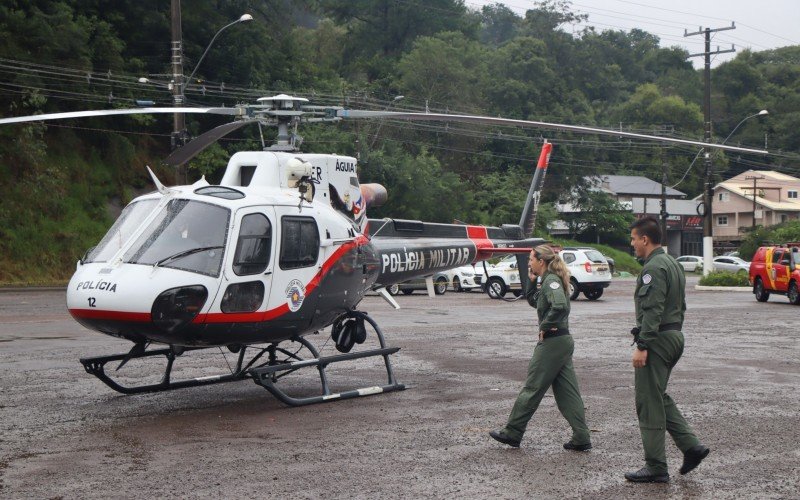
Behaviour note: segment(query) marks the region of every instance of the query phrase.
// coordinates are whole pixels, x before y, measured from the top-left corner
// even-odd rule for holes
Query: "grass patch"
[[[748,274],[744,272],[739,272],[735,273],[723,271],[714,271],[702,277],[699,281],[699,285],[704,286],[718,286],[745,287],[750,286]]]
[[[550,240],[565,247],[570,246],[587,247],[591,247],[596,249],[606,256],[613,258],[615,262],[615,272],[627,272],[636,275],[641,271],[642,267],[636,259],[631,255],[627,253],[602,244],[590,244],[578,242],[573,240],[557,239]]]

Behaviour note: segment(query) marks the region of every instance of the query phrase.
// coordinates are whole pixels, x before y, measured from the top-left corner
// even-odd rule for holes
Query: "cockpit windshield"
[[[125,245],[142,223],[150,214],[156,206],[159,200],[155,199],[149,199],[131,203],[125,207],[121,214],[97,246],[90,250],[83,261],[84,263],[93,262],[107,262]]]
[[[178,269],[218,277],[222,262],[230,214],[228,209],[204,202],[176,199],[169,202],[155,218],[124,255],[123,260],[128,263],[153,265]]]

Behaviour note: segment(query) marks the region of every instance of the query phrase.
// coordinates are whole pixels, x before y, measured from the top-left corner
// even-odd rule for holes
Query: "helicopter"
[[[182,165],[221,137],[249,124],[277,127],[277,142],[260,150],[233,153],[219,185],[211,185],[203,178],[189,185],[167,187],[148,169],[157,190],[131,200],[99,243],[79,260],[67,288],[66,305],[73,318],[84,327],[134,343],[128,353],[82,358],[83,369],[120,393],[133,394],[251,379],[290,407],[404,390],[405,386],[397,381],[389,359],[400,347],[389,347],[377,322],[358,307],[367,292],[376,291],[395,308],[400,307],[385,287],[413,278],[425,277],[430,295],[434,295],[431,275],[450,268],[486,260],[495,255],[516,254],[521,270],[527,266],[527,253],[545,239],[532,237],[535,215],[553,144],[545,141],[519,223],[492,227],[395,219],[368,219],[367,209],[382,205],[389,195],[383,185],[359,183],[357,158],[344,155],[300,153],[297,128],[300,123],[333,122],[349,119],[394,119],[505,125],[610,135],[739,151],[764,153],[758,150],[580,126],[478,116],[392,111],[352,110],[337,106],[312,106],[306,98],[280,95],[258,99],[258,104],[223,108],[142,108],[82,111],[0,119],[2,124],[98,116],[152,113],[206,113],[232,116],[234,121],[209,130],[165,159],[169,165]],[[332,393],[326,369],[334,363],[382,356],[388,383]],[[239,356],[230,373],[172,381],[173,363],[193,350],[225,348]],[[127,386],[105,369],[108,363],[118,362],[117,372],[131,360],[162,356],[166,360],[160,383]],[[322,393],[314,396],[292,396],[276,384],[282,377],[306,367],[318,369]],[[338,354],[324,357],[306,337],[328,328]],[[378,340],[378,348],[351,351],[366,340],[368,324]],[[298,354],[303,347],[311,354],[305,359]],[[528,283],[527,273],[520,273],[525,287]]]

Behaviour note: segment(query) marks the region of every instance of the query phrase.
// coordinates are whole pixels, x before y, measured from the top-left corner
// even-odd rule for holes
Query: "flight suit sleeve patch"
[[[649,273],[642,275],[642,283],[646,285],[647,285],[652,282],[652,277]]]
[[[551,282],[549,285],[551,289],[555,290],[559,288],[560,288],[560,284],[554,281],[555,282]]]

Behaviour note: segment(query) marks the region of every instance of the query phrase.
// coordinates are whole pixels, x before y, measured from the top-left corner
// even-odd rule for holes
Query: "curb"
[[[22,287],[0,287],[0,293],[23,293],[32,292],[55,291],[66,291],[66,286],[42,286],[26,287],[20,286]]]
[[[709,286],[695,285],[695,290],[702,291],[719,291],[742,292],[752,292],[752,287],[748,287],[720,286]]]

